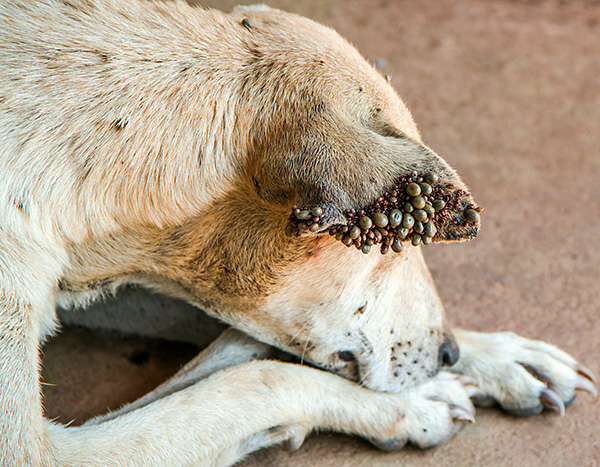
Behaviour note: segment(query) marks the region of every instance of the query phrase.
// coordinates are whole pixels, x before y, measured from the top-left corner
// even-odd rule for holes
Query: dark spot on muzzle
[[[340,359],[341,360],[347,362],[355,361],[356,359],[355,355],[350,351],[340,351],[338,355]]]
[[[446,337],[439,349],[439,355],[438,360],[442,366],[451,366],[455,364],[458,360],[460,355],[458,347],[455,340],[451,337]]]

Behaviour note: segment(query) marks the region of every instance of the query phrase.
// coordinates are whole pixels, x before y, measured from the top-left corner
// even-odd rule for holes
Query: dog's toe
[[[405,447],[407,443],[407,438],[400,438],[385,440],[380,440],[376,438],[370,438],[369,442],[379,449],[383,451],[390,452],[397,451]]]
[[[370,442],[380,449],[390,451],[401,449],[405,444],[410,443],[425,450],[443,443],[459,431],[465,424],[474,422],[475,409],[468,395],[475,389],[472,379],[440,372],[438,376],[421,385],[395,395],[391,394],[385,396],[390,404],[396,399],[404,406],[393,420],[385,425],[379,436],[370,438]]]
[[[537,414],[547,408],[564,416],[565,410],[574,399],[576,390],[585,391],[597,397],[595,377],[591,371],[580,365],[567,353],[545,342],[527,339],[511,333],[481,334],[464,332],[461,336],[462,361],[454,370],[474,378],[481,389],[481,394],[473,398],[474,402],[485,406],[495,402],[508,412],[518,416]]]

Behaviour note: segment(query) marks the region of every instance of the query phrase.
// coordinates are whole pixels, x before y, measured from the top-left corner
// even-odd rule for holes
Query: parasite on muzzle
[[[469,193],[455,188],[451,183],[441,184],[437,174],[433,172],[421,174],[415,171],[410,174],[399,178],[391,189],[362,209],[351,209],[343,212],[348,220],[346,224],[333,225],[328,228],[329,234],[348,247],[352,246],[366,254],[370,252],[373,246],[380,245],[380,254],[386,254],[390,249],[398,254],[403,248],[403,243],[409,242],[414,246],[430,244],[432,241],[445,239],[439,234],[441,230],[449,231],[448,225],[472,227],[463,237],[473,238],[477,233],[477,226],[482,208],[476,206],[471,202]],[[294,205],[286,229],[286,234],[290,237],[319,231],[322,225],[322,208],[318,206],[300,208]]]

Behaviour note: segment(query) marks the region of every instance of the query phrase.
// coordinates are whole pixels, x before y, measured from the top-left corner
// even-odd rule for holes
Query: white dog
[[[475,415],[470,396],[497,403],[514,413],[537,413],[546,405],[562,413],[578,388],[596,393],[591,374],[554,346],[508,334],[482,334],[448,329],[441,303],[417,244],[471,238],[477,234],[480,212],[456,173],[423,143],[410,114],[386,80],[335,32],[305,19],[263,7],[238,9],[230,14],[192,8],[181,3],[153,3],[134,0],[6,0],[0,4],[0,458],[5,466],[228,465],[258,448],[286,441],[298,447],[307,432],[317,428],[358,434],[389,450],[410,442],[425,448],[444,441]],[[39,343],[57,328],[55,306],[84,305],[126,283],[137,283],[186,300],[238,329],[228,331],[172,379],[137,402],[78,427],[66,428],[43,419],[39,380]],[[290,350],[313,367],[262,359],[271,356],[273,347]],[[454,373],[439,372],[441,364]]]

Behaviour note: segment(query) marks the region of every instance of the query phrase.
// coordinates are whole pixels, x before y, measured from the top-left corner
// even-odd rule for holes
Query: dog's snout
[[[439,349],[439,360],[442,366],[452,366],[458,361],[459,357],[459,349],[457,344],[453,337],[449,336],[443,342]]]

